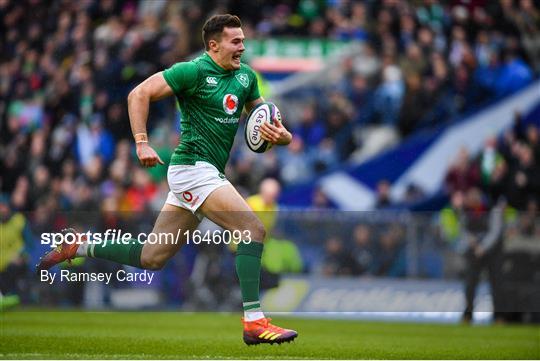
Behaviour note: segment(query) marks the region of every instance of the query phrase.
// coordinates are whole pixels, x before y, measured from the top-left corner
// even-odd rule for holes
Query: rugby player
[[[182,137],[172,156],[168,170],[169,195],[153,227],[153,233],[177,233],[179,228],[184,235],[196,229],[202,218],[206,217],[225,229],[242,232],[249,236],[238,245],[235,262],[243,300],[244,316],[242,320],[244,328],[243,339],[246,344],[273,343],[289,342],[297,336],[297,332],[272,325],[262,312],[259,297],[261,258],[265,236],[265,228],[243,198],[225,177],[224,171],[238,126],[239,119],[244,108],[247,112],[265,100],[260,96],[255,72],[240,60],[245,48],[241,21],[236,15],[214,15],[206,21],[202,33],[206,52],[192,61],[176,63],[171,67],[148,78],[131,91],[128,97],[128,112],[136,147],[136,153],[143,167],[152,167],[164,163],[148,142],[146,127],[150,103],[174,95],[178,101],[182,114]],[[58,263],[78,257],[101,258],[144,269],[159,270],[177,253],[182,244],[141,244],[134,239],[128,244],[114,243],[92,244],[91,240],[81,244],[64,242],[44,256],[38,265],[38,269],[48,269]],[[288,145],[293,137],[278,119],[274,119],[274,124],[265,123],[261,128],[262,138],[276,145]]]

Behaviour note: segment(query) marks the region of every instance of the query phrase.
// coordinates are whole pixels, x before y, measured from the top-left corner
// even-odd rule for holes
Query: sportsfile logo
[[[206,76],[206,81],[208,85],[215,86],[216,86],[218,82],[217,83],[217,78],[215,77],[208,76],[207,78]]]
[[[202,242],[217,244],[223,243],[224,244],[246,242],[252,242],[250,230],[213,230],[209,231],[176,229],[176,232],[140,233],[135,234],[118,229],[108,229],[103,232],[80,232],[68,233],[56,232],[50,233],[46,232],[41,234],[41,244],[54,248],[60,246],[66,245],[87,243],[90,247],[89,254],[93,255],[93,250],[97,247],[106,247],[109,245],[118,244],[128,245],[136,243],[141,244],[158,244],[173,245],[187,243],[198,244]],[[188,200],[197,201],[199,198],[190,198],[191,194],[188,195],[184,194],[184,199]]]

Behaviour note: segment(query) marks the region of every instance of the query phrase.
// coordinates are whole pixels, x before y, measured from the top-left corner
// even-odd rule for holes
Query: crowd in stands
[[[414,4],[402,1],[360,2],[345,1],[333,3],[320,18],[304,29],[309,34],[316,30],[334,39],[352,39],[365,41],[366,48],[361,59],[347,58],[342,65],[346,75],[341,84],[320,88],[312,98],[304,99],[306,108],[294,129],[297,140],[284,157],[304,158],[303,174],[316,174],[332,168],[338,162],[360,159],[372,133],[366,133],[370,126],[387,126],[399,135],[387,138],[388,145],[395,144],[396,138],[405,137],[419,129],[430,128],[450,122],[463,114],[471,111],[488,102],[505,96],[532,82],[538,62],[539,46],[537,40],[540,28],[540,12],[532,1],[504,1],[498,2],[476,1],[453,1],[448,4],[436,1],[425,1]],[[364,63],[371,57],[380,63],[375,72]],[[284,182],[302,181],[302,177],[290,179],[284,171]]]
[[[500,247],[502,243],[531,238],[540,236],[540,224],[538,216],[538,207],[540,200],[540,130],[535,123],[523,124],[520,113],[516,112],[513,127],[509,129],[500,137],[492,136],[487,139],[478,155],[472,156],[465,147],[459,149],[445,177],[443,193],[448,197],[448,203],[434,219],[434,227],[440,230],[438,236],[430,224],[424,224],[421,229],[429,243],[427,252],[431,252],[430,259],[420,260],[421,273],[427,276],[441,276],[443,272],[452,273],[459,269],[445,271],[439,268],[454,266],[435,263],[444,262],[440,255],[450,250],[457,255],[464,255],[471,247],[468,238],[471,216],[481,223],[476,232],[485,236],[489,227],[490,212],[499,206],[502,210],[504,227],[497,239],[488,247]],[[407,275],[405,245],[410,240],[402,229],[391,223],[381,226],[362,224],[356,227],[349,238],[330,237],[325,244],[325,253],[320,273],[330,275],[346,274],[351,275],[382,275],[398,277]],[[388,194],[388,181],[381,180],[378,186],[377,208],[387,208],[391,203]],[[415,214],[419,221],[426,214]],[[421,244],[418,252],[423,253]]]
[[[471,191],[481,190],[486,209],[490,207],[503,198],[510,207],[522,211],[531,207],[536,208],[540,199],[540,163],[540,142],[538,126],[534,124],[522,125],[520,113],[516,113],[513,128],[506,131],[500,139],[494,136],[487,139],[481,152],[476,156],[471,156],[465,148],[460,149],[448,171],[445,180],[445,187],[451,199],[456,193],[465,196]]]
[[[524,123],[520,113],[516,111],[513,126],[499,138],[493,136],[488,138],[477,156],[471,156],[465,148],[459,150],[445,178],[445,189],[450,199],[449,205],[441,210],[439,220],[444,241],[456,251],[462,254],[465,262],[464,273],[467,306],[463,315],[464,322],[471,322],[473,313],[475,293],[483,271],[487,270],[488,278],[493,299],[495,319],[502,317],[501,312],[512,309],[508,302],[508,289],[512,287],[507,280],[534,281],[537,276],[530,260],[535,258],[536,251],[532,251],[540,234],[540,224],[538,220],[538,206],[540,199],[540,157],[539,129],[536,123]],[[522,245],[533,246],[528,251]],[[508,266],[502,268],[503,258]],[[518,247],[511,246],[521,243]],[[516,299],[522,296],[516,295]]]
[[[477,156],[471,156],[465,148],[459,150],[445,177],[445,190],[449,198],[449,205],[441,211],[441,220],[445,237],[451,242],[456,240],[460,236],[451,217],[457,219],[464,212],[476,212],[481,214],[489,212],[493,207],[502,206],[505,210],[505,222],[511,225],[510,229],[514,228],[520,223],[521,219],[536,218],[540,199],[540,185],[539,181],[540,171],[540,148],[539,129],[536,124],[523,124],[520,113],[516,112],[513,127],[509,129],[499,138],[492,136],[486,140],[482,149]],[[533,221],[533,230],[526,231],[536,234],[537,221]]]
[[[325,101],[308,103],[299,119],[289,119],[296,138],[288,148],[269,152],[261,163],[244,149],[234,151],[228,171],[229,176],[245,195],[255,192],[259,181],[266,176],[272,176],[287,184],[302,182],[347,160],[360,146],[354,131],[368,124],[389,124],[405,135],[422,125],[439,123],[476,106],[486,99],[510,93],[531,81],[534,72],[529,65],[536,55],[534,41],[528,41],[538,30],[538,11],[532,1],[471,2],[444,4],[429,0],[418,4],[401,1],[364,2],[348,1],[322,3],[308,0],[259,3],[243,2],[140,1],[124,2],[106,0],[84,2],[56,1],[51,6],[41,1],[16,2],[5,1],[0,4],[2,43],[0,92],[2,156],[2,192],[11,194],[15,209],[32,209],[49,194],[62,210],[84,205],[86,196],[99,203],[106,198],[119,209],[139,209],[153,204],[158,207],[166,189],[164,169],[155,169],[145,174],[134,161],[125,99],[129,90],[146,77],[201,50],[200,27],[209,14],[231,11],[241,15],[247,37],[257,38],[284,35],[303,35],[363,41],[382,65],[374,75],[368,77],[357,69],[354,59],[345,59],[346,82],[331,87]],[[178,115],[174,102],[170,100],[153,105],[149,121],[152,142],[166,159],[177,142]]]
[[[407,274],[405,248],[405,235],[403,227],[397,224],[391,224],[386,227],[377,227],[364,224],[360,224],[354,227],[351,238],[344,241],[337,237],[330,237],[325,244],[325,254],[320,266],[319,273],[325,276],[335,276],[339,275],[352,276],[359,276],[405,277]]]
[[[324,10],[310,6],[314,1],[300,1],[297,9],[290,5],[283,4],[277,7],[275,13],[254,26],[254,34],[295,34],[322,35],[339,40],[356,40],[365,42],[365,49],[361,58],[346,58],[341,65],[345,73],[344,80],[337,84],[328,84],[302,98],[302,113],[294,122],[295,142],[277,159],[287,159],[279,175],[285,183],[299,183],[348,160],[362,159],[372,133],[366,133],[370,126],[388,126],[397,135],[389,135],[388,145],[395,144],[396,138],[405,137],[421,128],[431,128],[447,123],[487,102],[507,95],[530,83],[538,69],[531,66],[538,63],[539,45],[536,39],[540,29],[540,14],[533,1],[469,2],[454,1],[447,4],[436,1],[425,1],[414,4],[403,1],[362,2],[352,1],[333,2]],[[368,58],[379,64],[375,71],[365,63]],[[305,8],[313,10],[307,16]]]

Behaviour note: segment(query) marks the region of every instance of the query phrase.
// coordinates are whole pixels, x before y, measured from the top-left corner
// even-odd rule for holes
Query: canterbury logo
[[[270,340],[274,340],[280,336],[282,335],[280,333],[276,333],[267,331],[265,331],[258,336],[258,337],[262,339]]]
[[[208,76],[210,77],[206,77],[206,80],[207,84],[212,85],[217,85],[217,81],[216,77],[212,77]]]

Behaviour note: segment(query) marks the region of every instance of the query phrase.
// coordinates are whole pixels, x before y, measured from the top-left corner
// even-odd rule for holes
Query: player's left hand
[[[270,142],[275,145],[287,145],[291,142],[292,138],[292,134],[285,128],[280,120],[274,118],[274,125],[267,122],[263,124],[260,128],[261,133],[261,137],[265,140]]]
[[[153,167],[159,164],[163,165],[165,163],[161,159],[157,153],[149,144],[145,142],[143,143],[136,143],[136,154],[139,159],[142,166],[148,168]]]

